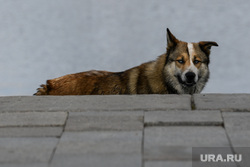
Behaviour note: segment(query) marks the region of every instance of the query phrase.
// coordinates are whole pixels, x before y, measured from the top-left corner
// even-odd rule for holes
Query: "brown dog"
[[[34,95],[101,95],[124,94],[192,94],[201,92],[209,78],[209,67],[208,69],[210,50],[211,46],[218,46],[217,42],[205,41],[197,43],[189,43],[178,40],[167,28],[167,52],[159,57],[154,61],[148,62],[122,72],[92,71],[83,72],[79,73],[66,75],[55,79],[47,80],[46,85],[41,85],[41,86]]]

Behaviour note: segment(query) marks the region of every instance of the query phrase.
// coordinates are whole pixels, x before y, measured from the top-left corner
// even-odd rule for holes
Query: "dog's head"
[[[173,92],[180,94],[189,94],[200,93],[208,80],[209,76],[209,70],[208,65],[210,61],[209,58],[211,46],[218,46],[217,42],[207,41],[203,41],[196,43],[189,43],[178,40],[170,31],[171,30],[167,29],[167,42],[166,65],[164,70],[166,75],[166,80],[167,84]]]

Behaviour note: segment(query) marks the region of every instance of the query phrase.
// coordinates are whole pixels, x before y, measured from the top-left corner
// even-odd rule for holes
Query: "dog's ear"
[[[167,27],[167,48],[171,48],[176,46],[179,41],[170,31]]]
[[[202,51],[208,56],[210,54],[210,50],[212,46],[219,46],[216,42],[210,41],[202,41],[198,43],[200,44],[199,45]]]

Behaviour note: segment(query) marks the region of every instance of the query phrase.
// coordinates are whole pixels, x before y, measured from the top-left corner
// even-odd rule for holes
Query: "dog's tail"
[[[37,92],[33,95],[38,95],[36,96],[43,95],[48,95],[49,91],[48,85],[45,85],[43,84],[39,87],[41,88],[37,88]]]

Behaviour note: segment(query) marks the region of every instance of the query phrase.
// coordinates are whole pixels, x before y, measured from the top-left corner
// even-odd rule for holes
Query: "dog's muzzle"
[[[185,73],[183,77],[179,76],[178,77],[179,82],[184,85],[190,87],[196,84],[195,77],[196,79],[196,74],[193,72],[188,72],[186,73]]]
[[[196,74],[192,72],[187,72],[185,75],[186,79],[186,83],[189,87],[189,84],[191,86],[195,84],[196,83],[195,80]]]

